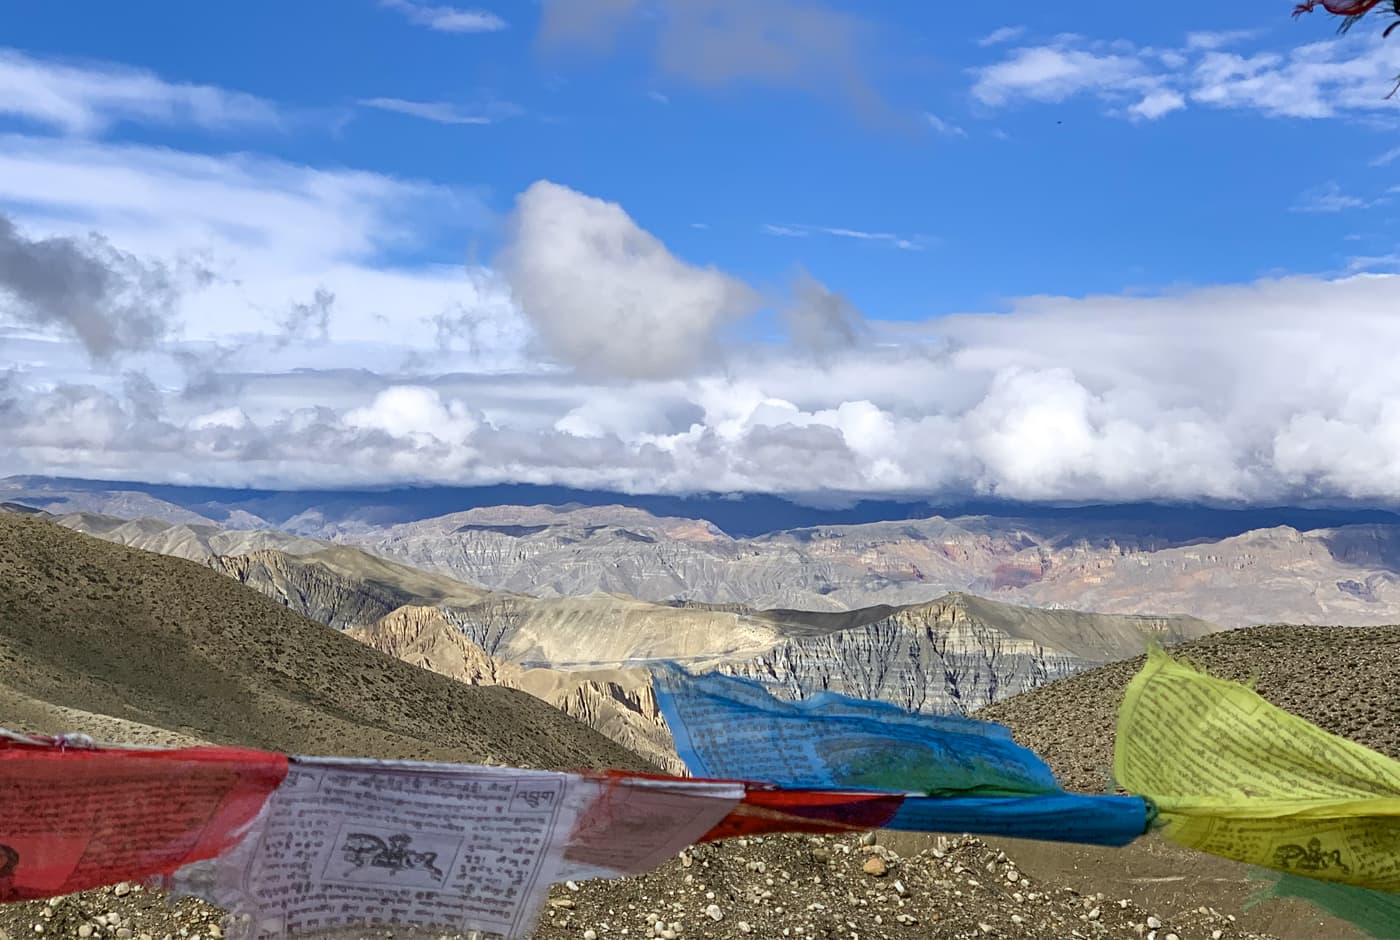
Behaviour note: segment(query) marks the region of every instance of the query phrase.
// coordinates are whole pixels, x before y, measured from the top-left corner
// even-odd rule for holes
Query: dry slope
[[[69,707],[175,731],[199,738],[303,753],[348,754],[562,767],[643,765],[633,754],[528,695],[510,689],[470,687],[388,657],[287,609],[202,565],[106,543],[36,518],[0,512],[0,687],[13,705],[29,702],[31,715]]]

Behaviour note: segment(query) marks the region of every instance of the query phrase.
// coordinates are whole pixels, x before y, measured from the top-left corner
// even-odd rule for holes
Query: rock
[[[116,885],[113,890],[113,894],[118,897],[124,897],[130,894],[132,889],[130,884],[127,882],[121,882]]]
[[[1087,914],[1088,919],[1092,921],[1100,919],[1101,913],[1100,908],[1094,907]]]
[[[862,868],[865,873],[874,877],[882,877],[886,875],[888,870],[886,863],[879,855],[873,855],[867,859]]]
[[[859,839],[859,844],[862,846],[873,846],[876,842],[877,837],[875,832],[873,830],[862,833]]]
[[[722,910],[717,904],[709,904],[705,910],[705,914],[712,920],[717,922],[723,920],[724,915]]]
[[[1161,929],[1162,923],[1156,916],[1148,916],[1146,920],[1146,926],[1151,930]]]
[[[739,921],[736,926],[740,933],[746,934],[750,933],[753,929],[749,923],[745,921]]]
[[[117,929],[115,936],[120,940],[131,940],[135,933],[128,927],[124,927]]]
[[[592,929],[588,929],[584,931],[582,936],[583,940],[598,940],[598,935],[596,931]]]
[[[80,938],[88,938],[92,936],[94,932],[94,927],[90,924],[82,924],[77,931],[77,936]]]
[[[1005,877],[1008,882],[1015,883],[1020,880],[1020,874],[1016,869],[1012,868],[1007,870]]]

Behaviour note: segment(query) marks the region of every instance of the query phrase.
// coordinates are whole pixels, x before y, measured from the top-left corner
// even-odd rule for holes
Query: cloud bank
[[[56,135],[0,137],[0,437],[0,471],[269,487],[518,481],[642,492],[767,492],[1041,500],[1400,501],[1400,372],[1392,364],[1400,339],[1400,275],[1294,276],[1154,296],[1023,297],[1002,309],[901,324],[870,319],[812,275],[800,274],[786,296],[768,298],[735,275],[680,257],[615,203],[544,180],[522,191],[505,223],[505,247],[490,265],[464,265],[458,255],[404,264],[432,236],[462,246],[495,221],[474,193],[379,173],[318,169],[263,157],[196,155],[81,136],[125,105],[102,105],[97,121],[45,119]],[[1198,87],[1158,83],[1146,49],[1093,47],[1067,38],[1046,55],[1012,47],[981,91],[990,107],[1037,95],[1104,94],[1111,84],[1133,90],[1111,106],[1156,111],[1172,103],[1150,95],[1176,93],[1196,105]],[[1333,54],[1303,49],[1266,67],[1335,77]],[[892,240],[903,236],[790,226],[784,233]],[[1203,65],[1233,38],[1197,38],[1188,61]],[[1346,193],[1322,189],[1317,207],[1336,206]],[[783,330],[777,337],[759,330],[765,311]],[[1058,76],[1034,86],[1030,74]]]

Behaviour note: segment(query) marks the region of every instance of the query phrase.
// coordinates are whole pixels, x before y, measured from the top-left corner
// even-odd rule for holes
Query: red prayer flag
[[[286,755],[232,748],[208,747],[168,750],[127,750],[34,745],[0,739],[0,902],[27,900],[66,894],[123,881],[137,881],[170,873],[185,864],[218,856],[237,842],[267,799],[287,775]]]

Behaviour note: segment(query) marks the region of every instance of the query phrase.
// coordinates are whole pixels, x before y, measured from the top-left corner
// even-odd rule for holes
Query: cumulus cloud
[[[148,263],[113,247],[100,236],[27,238],[7,216],[0,214],[0,313],[20,323],[45,328],[55,327],[77,338],[93,358],[105,361],[125,352],[151,348],[165,335],[178,291],[171,273],[159,263]]]
[[[1331,118],[1393,108],[1385,93],[1393,86],[1394,62],[1390,49],[1380,37],[1359,35],[1301,45],[1285,51],[1234,52],[1226,47],[1252,38],[1252,33],[1191,33],[1181,48],[1144,47],[1124,40],[1102,41],[1075,35],[1060,36],[1050,43],[1014,48],[998,61],[973,69],[972,96],[985,106],[1002,107],[1024,101],[1056,103],[1084,95],[1103,102],[1111,114],[1127,118],[1154,120],[1192,105],[1251,111],[1273,118]]]
[[[274,105],[253,96],[204,85],[167,82],[148,71],[107,63],[70,63],[36,58],[12,49],[0,49],[0,113],[44,124],[71,134],[96,134],[115,122],[193,125],[215,129],[254,125],[275,125],[279,119]]]
[[[1389,357],[1400,336],[1393,313],[1400,301],[1400,277],[1373,275],[1332,280],[1297,277],[1155,297],[1025,297],[1007,313],[959,315],[920,325],[869,323],[867,340],[828,353],[820,366],[781,347],[736,350],[725,368],[687,376],[600,382],[534,365],[506,373],[430,373],[412,379],[370,371],[245,369],[235,383],[181,395],[161,384],[59,382],[21,369],[0,392],[0,415],[8,448],[3,470],[282,486],[430,482],[464,484],[512,480],[641,491],[746,491],[1067,500],[1201,499],[1254,502],[1318,499],[1399,500],[1400,383]]]
[[[661,0],[653,5],[634,0],[546,0],[540,35],[544,47],[576,47],[597,53],[609,51],[626,26],[640,21],[654,36],[657,64],[667,74],[705,86],[716,87],[742,82],[756,82],[841,94],[867,116],[883,112],[885,105],[869,80],[862,48],[870,30],[864,19],[809,0]]]
[[[757,307],[757,293],[732,276],[678,259],[616,205],[543,182],[520,196],[499,271],[453,264],[396,267],[397,248],[435,224],[451,193],[410,181],[237,157],[209,158],[70,140],[7,138],[0,147],[0,202],[16,217],[14,242],[25,254],[52,241],[106,258],[84,232],[100,229],[124,252],[168,266],[186,248],[209,257],[216,275],[203,289],[182,295],[179,321],[156,350],[128,353],[121,373],[95,367],[76,327],[7,315],[0,327],[9,369],[0,378],[0,471],[230,485],[315,486],[523,481],[648,492],[743,491],[1082,500],[1195,499],[1266,502],[1314,499],[1400,500],[1400,380],[1391,360],[1400,339],[1400,276],[1294,277],[1156,296],[1025,297],[999,313],[974,313],[913,324],[866,320],[833,291],[807,279],[769,305],[788,327],[792,343],[717,342],[728,324]],[[50,295],[24,280],[25,304]]]
[[[728,323],[755,310],[758,299],[745,284],[717,270],[690,265],[673,256],[659,240],[636,224],[620,206],[541,180],[519,196],[511,219],[509,241],[497,261],[515,300],[551,354],[584,374],[633,378],[658,378],[692,373],[712,357],[719,332]]]

